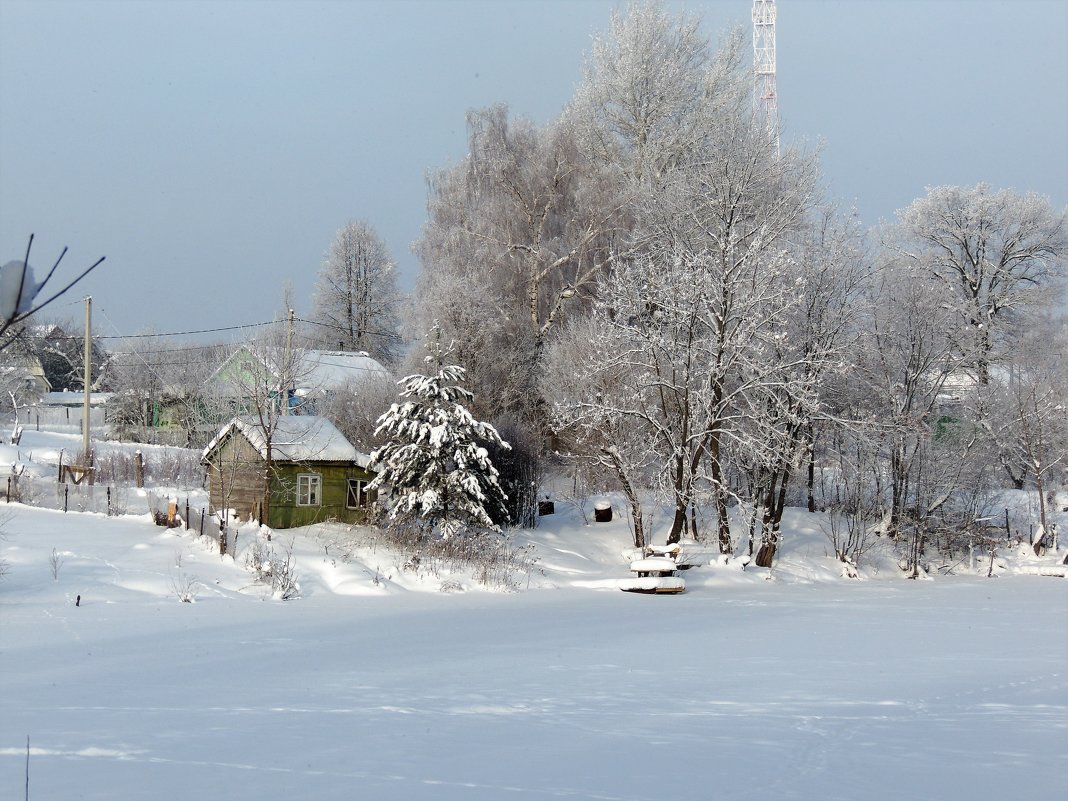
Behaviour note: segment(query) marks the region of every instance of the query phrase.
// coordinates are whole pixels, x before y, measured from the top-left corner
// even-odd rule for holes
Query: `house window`
[[[346,504],[347,508],[352,509],[365,508],[368,504],[368,482],[362,480],[349,478],[348,481],[348,491]]]
[[[299,474],[297,478],[297,506],[317,506],[321,505],[321,476],[318,474]]]

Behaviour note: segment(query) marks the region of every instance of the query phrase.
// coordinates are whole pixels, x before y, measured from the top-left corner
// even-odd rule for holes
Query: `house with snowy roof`
[[[277,416],[266,424],[253,417],[235,417],[222,427],[202,453],[202,461],[208,471],[210,505],[216,510],[233,510],[239,519],[254,519],[276,530],[326,521],[353,523],[365,522],[376,495],[367,487],[374,477],[369,455],[358,451],[329,420],[315,415]]]
[[[286,360],[279,354],[268,351],[260,352],[247,346],[241,346],[225,360],[206,382],[205,395],[223,402],[237,413],[245,413],[259,405],[253,395],[263,395],[266,388],[275,387],[269,399],[276,407],[281,405],[281,376],[287,372],[289,408],[314,415],[319,401],[333,393],[353,391],[360,383],[375,380],[389,380],[389,373],[382,364],[365,352],[310,350],[301,349],[295,352],[288,370],[282,368],[281,363]]]
[[[294,383],[293,393],[295,400],[290,405],[297,405],[314,413],[318,401],[334,393],[354,391],[361,383],[372,381],[391,380],[389,373],[382,364],[365,352],[307,350],[300,352]]]

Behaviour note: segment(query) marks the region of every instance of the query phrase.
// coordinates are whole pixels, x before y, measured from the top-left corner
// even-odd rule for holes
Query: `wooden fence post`
[[[135,453],[135,471],[136,485],[139,489],[144,487],[144,470],[143,455],[141,451],[138,449]]]
[[[189,530],[190,526],[189,521],[189,501],[188,496],[185,503],[185,507],[184,524],[185,530]]]
[[[63,510],[65,514],[68,510],[68,498],[69,486],[64,483],[64,503]]]

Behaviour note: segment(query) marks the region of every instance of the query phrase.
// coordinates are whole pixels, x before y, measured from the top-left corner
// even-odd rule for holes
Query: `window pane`
[[[346,506],[351,509],[361,508],[367,505],[366,482],[358,479],[349,479]]]
[[[297,492],[297,504],[304,506],[316,506],[320,505],[321,484],[321,477],[316,474],[298,475]]]

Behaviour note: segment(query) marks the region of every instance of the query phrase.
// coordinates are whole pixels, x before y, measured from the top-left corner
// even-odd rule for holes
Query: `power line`
[[[308,320],[301,318],[294,318],[295,321],[318,326],[329,328],[343,332],[348,333],[350,329],[334,324]],[[390,338],[401,339],[400,335],[394,332],[377,331],[365,329],[361,329],[359,333],[363,334]]]
[[[93,337],[99,339],[120,339],[172,337],[197,334],[209,333],[213,333],[262,327],[266,326],[279,324],[285,322],[278,320],[233,326],[165,333],[149,333],[122,335],[105,336]]]
[[[174,337],[197,334],[221,332],[254,328],[280,324],[286,321],[274,320],[271,321],[223,327],[175,332],[130,334],[124,335],[94,335],[93,340],[118,339],[153,338]],[[62,337],[53,337],[57,340],[79,340],[83,337],[69,335]]]

